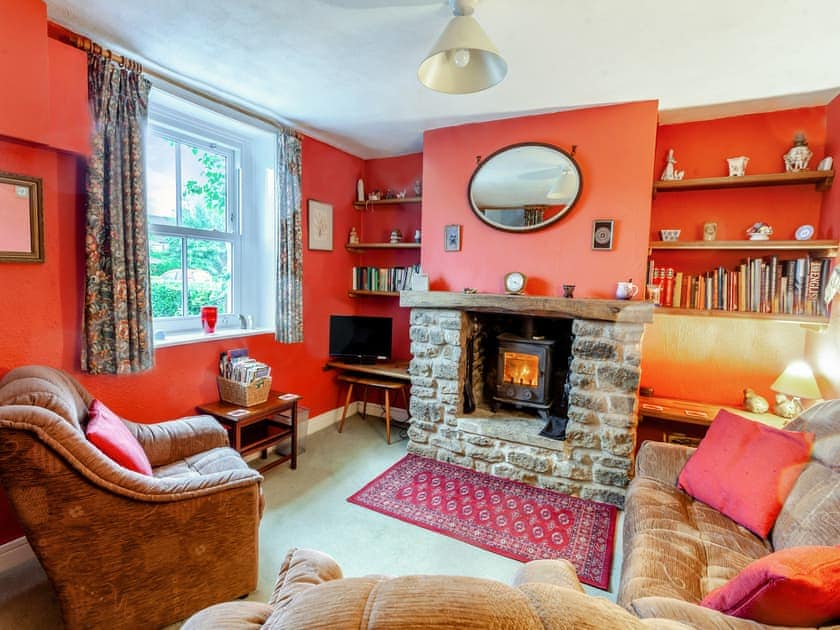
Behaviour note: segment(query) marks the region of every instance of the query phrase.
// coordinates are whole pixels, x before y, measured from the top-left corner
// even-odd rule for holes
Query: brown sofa
[[[293,549],[288,552],[280,571],[270,603],[243,601],[215,605],[196,614],[183,625],[181,630],[255,630],[259,628],[270,630],[316,628],[335,630],[411,630],[415,628],[505,630],[584,630],[660,628],[686,630],[687,626],[672,621],[655,619],[639,620],[612,602],[584,594],[571,564],[563,560],[540,560],[525,564],[515,577],[511,586],[492,580],[464,576],[414,575],[391,578],[379,575],[344,579],[338,565],[330,556],[314,550]]]
[[[618,602],[640,618],[657,617],[678,620],[699,628],[721,629],[764,628],[768,626],[725,615],[698,605],[703,597],[735,576],[751,562],[776,550],[805,545],[840,545],[840,399],[819,403],[786,426],[788,430],[813,432],[817,436],[811,459],[788,496],[768,540],[762,539],[707,505],[693,499],[676,487],[678,475],[694,449],[677,445],[649,442],[643,444],[637,457],[636,474],[628,489],[623,530],[623,560]]]
[[[247,594],[257,587],[258,529],[261,510],[260,475],[248,467],[237,452],[227,447],[227,432],[209,416],[190,417],[151,425],[124,422],[140,443],[153,466],[153,478],[118,466],[88,441],[84,433],[91,396],[71,375],[49,367],[31,366],[11,370],[0,382],[0,480],[30,543],[57,594],[66,628],[156,628],[181,619],[208,605]]]

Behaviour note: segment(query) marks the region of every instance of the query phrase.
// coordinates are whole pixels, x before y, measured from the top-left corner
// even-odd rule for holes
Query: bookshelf
[[[387,249],[400,250],[421,249],[421,243],[410,242],[390,243],[363,243],[347,243],[345,246],[348,252],[360,253],[370,250],[383,250]]]
[[[351,297],[399,297],[400,293],[399,291],[381,291],[359,290],[350,290],[347,294]]]
[[[748,175],[737,177],[728,176],[704,178],[696,178],[668,181],[655,181],[653,187],[654,196],[660,192],[676,192],[698,190],[725,189],[776,186],[814,184],[816,190],[821,192],[829,189],[833,183],[834,171],[810,171],[786,172]]]
[[[649,250],[691,250],[724,251],[795,251],[807,252],[824,257],[836,257],[840,242],[833,240],[808,240],[804,241],[792,240],[736,240],[734,241],[654,241],[649,244]]]
[[[379,206],[401,204],[412,204],[421,203],[423,199],[419,196],[414,197],[394,198],[376,200],[360,201],[353,202],[354,207],[357,209],[364,209]]]

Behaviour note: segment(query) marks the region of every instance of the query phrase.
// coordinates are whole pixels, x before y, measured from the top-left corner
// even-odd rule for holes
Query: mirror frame
[[[544,229],[554,224],[568,214],[579,200],[583,186],[583,177],[580,167],[574,158],[574,150],[570,153],[553,144],[538,142],[523,142],[505,146],[497,150],[479,162],[470,178],[467,189],[467,200],[474,214],[484,223],[495,229],[515,233],[526,233]],[[487,219],[483,213],[473,204],[472,189],[475,179],[483,167],[498,155],[507,151],[522,147],[541,147],[555,151],[565,156],[577,172],[579,184],[576,195],[563,211],[538,225],[526,226],[520,228],[500,225]]]
[[[42,179],[28,176],[0,171],[0,184],[8,184],[27,188],[29,193],[29,217],[30,247],[29,251],[8,251],[0,250],[0,262],[44,262],[43,198]]]

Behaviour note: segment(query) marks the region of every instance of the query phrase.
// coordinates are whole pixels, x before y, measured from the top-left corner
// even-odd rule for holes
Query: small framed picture
[[[453,224],[451,225],[446,225],[444,229],[444,251],[461,251],[461,225],[457,224]]]
[[[313,200],[308,200],[308,246],[310,250],[314,250],[333,251],[333,205]]]
[[[613,250],[614,220],[602,219],[597,219],[593,221],[592,242],[592,250]]]

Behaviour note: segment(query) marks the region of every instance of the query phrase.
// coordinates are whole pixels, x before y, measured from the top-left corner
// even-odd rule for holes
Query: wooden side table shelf
[[[263,472],[287,461],[291,462],[290,467],[296,470],[298,450],[298,429],[297,406],[301,396],[271,390],[266,402],[249,407],[243,407],[222,401],[217,401],[196,406],[198,412],[210,415],[222,424],[228,432],[231,447],[244,456],[259,451],[262,459],[267,459],[268,449],[288,439],[290,440],[290,453],[258,468],[259,472]],[[281,419],[280,414],[288,411],[288,418]]]

